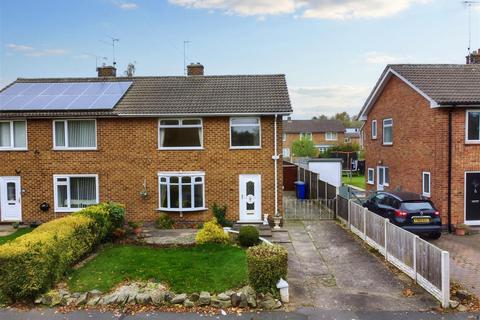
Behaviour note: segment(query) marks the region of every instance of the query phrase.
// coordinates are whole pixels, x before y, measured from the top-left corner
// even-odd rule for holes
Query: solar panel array
[[[123,96],[131,85],[133,81],[116,81],[114,82],[82,82],[40,83],[16,83],[0,93],[0,111],[36,111],[40,110],[44,111],[65,110],[95,110],[112,109]]]

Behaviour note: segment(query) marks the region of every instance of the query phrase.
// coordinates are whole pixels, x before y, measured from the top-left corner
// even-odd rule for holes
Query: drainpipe
[[[275,216],[278,216],[278,176],[277,178],[278,172],[278,159],[279,159],[277,147],[277,114],[275,114],[274,121],[274,156],[273,154],[272,158],[274,161],[274,181],[275,185],[274,188],[275,208]]]
[[[448,202],[448,207],[447,211],[448,217],[448,232],[451,233],[452,231],[451,206],[452,184],[452,120],[453,108],[450,108],[448,112],[448,167]]]

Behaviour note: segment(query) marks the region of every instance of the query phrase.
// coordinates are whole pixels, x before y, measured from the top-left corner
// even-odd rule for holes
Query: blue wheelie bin
[[[306,192],[305,186],[305,182],[300,181],[296,181],[295,183],[296,189],[296,195],[297,199],[306,199],[306,197],[305,190]]]

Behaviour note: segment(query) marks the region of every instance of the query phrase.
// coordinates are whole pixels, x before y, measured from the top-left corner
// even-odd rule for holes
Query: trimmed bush
[[[239,235],[238,239],[241,246],[248,247],[250,247],[258,244],[260,240],[259,239],[259,231],[253,226],[242,226],[239,231]]]
[[[161,229],[172,229],[174,225],[174,221],[169,215],[165,213],[161,213],[157,219],[156,218],[155,224],[156,228]]]
[[[109,209],[119,207],[116,205],[112,207],[106,203],[86,208],[72,215],[54,220],[41,225],[31,232],[5,244],[0,246],[0,291],[11,299],[16,300],[26,298],[32,298],[50,288],[55,282],[61,278],[69,267],[87,253],[98,243],[104,240],[112,227]]]
[[[248,277],[251,286],[258,292],[265,293],[269,292],[273,293],[277,293],[276,284],[280,278],[286,279],[288,268],[288,252],[284,247],[277,245],[269,245],[264,244],[252,247],[247,250]]]
[[[201,230],[197,234],[195,239],[197,244],[214,243],[220,243],[225,244],[230,242],[229,236],[225,233],[223,229],[217,222],[215,218],[213,220],[206,222]]]
[[[217,205],[219,204],[214,203],[212,207],[212,210],[213,214],[216,219],[218,224],[223,227],[232,227],[233,225],[234,224],[230,221],[226,220],[226,216],[227,208],[224,204],[224,206]]]

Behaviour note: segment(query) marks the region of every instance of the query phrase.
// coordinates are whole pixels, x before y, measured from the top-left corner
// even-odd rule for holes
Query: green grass
[[[354,186],[364,189],[366,188],[365,176],[361,175],[363,176],[352,176],[352,177],[351,181],[350,178],[347,176],[342,176],[342,182],[345,184],[353,185]]]
[[[186,248],[170,248],[164,249],[134,246],[128,245],[107,247],[100,252],[98,256],[70,274],[67,281],[71,292],[84,292],[96,289],[105,292],[111,289],[119,283],[126,280],[143,280],[154,279],[159,282],[168,284],[171,290],[178,293],[190,293],[202,291],[220,292],[246,284],[247,276],[246,253],[241,248],[225,245],[217,245],[212,244]]]
[[[7,242],[16,238],[32,231],[33,229],[28,227],[26,228],[21,228],[17,230],[13,233],[7,236],[4,236],[0,237],[0,245],[1,245]]]

